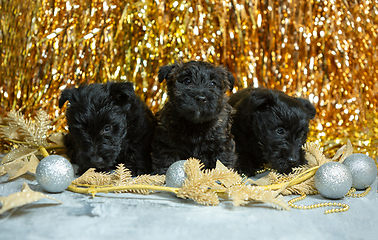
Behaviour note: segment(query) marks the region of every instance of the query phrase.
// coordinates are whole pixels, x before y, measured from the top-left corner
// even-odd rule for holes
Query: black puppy
[[[177,63],[161,67],[159,73],[159,81],[162,82],[166,79],[168,99],[164,106],[156,115],[158,123],[152,145],[153,149],[152,155],[153,167],[154,172],[160,174],[165,173],[168,167],[173,163],[179,160],[185,160],[191,157],[201,160],[204,164],[206,168],[214,168],[217,160],[228,166],[232,165],[236,158],[234,147],[234,142],[231,135],[231,114],[233,110],[231,106],[227,103],[226,91],[233,88],[234,79],[231,73],[221,67],[216,67],[209,63],[200,61],[191,61],[184,63]]]
[[[309,101],[304,99],[291,97],[279,91],[259,88],[255,89],[247,88],[237,92],[230,97],[229,103],[236,108],[236,113],[233,117],[234,122],[232,130],[235,140],[238,159],[235,168],[240,172],[250,176],[255,174],[256,170],[260,169],[264,164],[276,170],[281,173],[290,173],[293,167],[297,167],[306,163],[302,146],[306,141],[309,128],[309,120],[315,117],[316,111],[314,107]]]
[[[146,105],[139,97],[135,95],[132,83],[128,82],[120,83],[110,82],[105,84],[94,84],[81,86],[77,88],[66,89],[62,91],[58,106],[62,107],[65,102],[69,100],[69,106],[66,113],[69,131],[65,138],[65,143],[67,150],[67,154],[71,161],[79,166],[78,171],[78,175],[90,168],[95,168],[101,171],[111,171],[117,164],[122,163],[131,171],[133,175],[137,175],[151,172],[151,142],[156,122],[152,113]]]

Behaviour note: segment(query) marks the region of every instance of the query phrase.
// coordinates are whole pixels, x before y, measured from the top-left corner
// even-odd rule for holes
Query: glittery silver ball
[[[44,191],[55,193],[64,191],[68,187],[72,181],[74,177],[74,173],[73,168],[70,162],[65,158],[61,156],[55,155],[50,155],[41,160],[37,167],[35,176],[38,183]]]
[[[322,196],[331,199],[338,199],[343,197],[350,189],[352,185],[352,174],[348,167],[341,163],[337,162],[329,162],[320,166],[315,175],[315,186],[319,192]]]
[[[358,190],[363,190],[370,186],[375,180],[377,175],[377,167],[374,160],[368,156],[364,154],[357,153],[349,156],[345,159],[343,163],[351,170],[353,180],[352,187],[356,188]]]
[[[184,163],[187,161],[185,160],[179,160],[181,161],[174,162],[168,169],[166,173],[166,186],[171,187],[180,188],[184,182],[187,177],[187,176],[184,170]]]

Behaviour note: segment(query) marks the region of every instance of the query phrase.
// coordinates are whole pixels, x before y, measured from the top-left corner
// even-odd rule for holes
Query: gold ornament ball
[[[375,180],[377,175],[377,167],[374,160],[368,156],[364,154],[358,153],[356,153],[349,156],[344,160],[343,164],[347,166],[351,171],[353,180],[352,187],[356,188],[358,190],[363,190],[370,186]]]
[[[348,193],[352,185],[352,174],[349,168],[345,165],[339,162],[329,162],[320,166],[315,175],[314,179],[316,188],[322,196],[331,199],[337,199],[341,198]]]
[[[50,155],[41,160],[37,167],[35,176],[38,183],[42,189],[48,192],[55,193],[63,192],[71,183],[74,177],[74,171],[72,166],[70,162],[65,158],[61,156],[57,155]]]

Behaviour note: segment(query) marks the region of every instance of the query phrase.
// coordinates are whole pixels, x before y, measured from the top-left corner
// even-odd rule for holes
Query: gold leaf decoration
[[[0,176],[2,176],[6,174],[7,173],[5,169],[4,165],[0,165]]]
[[[31,154],[35,154],[37,151],[36,149],[28,148],[29,147],[20,146],[19,148],[15,148],[11,150],[8,154],[5,155],[1,162],[1,164],[3,164],[22,158],[30,156]]]
[[[15,139],[19,139],[20,137],[17,131],[18,129],[18,127],[14,126],[7,126],[0,128],[0,136],[1,136],[5,138]]]
[[[39,162],[38,158],[33,154],[31,154],[30,157],[26,157],[20,158],[14,161],[4,164],[4,167],[9,176],[9,180],[15,179],[16,178],[28,172],[33,173],[35,173]]]
[[[24,182],[23,185],[21,192],[10,194],[9,196],[5,197],[0,197],[0,203],[1,201],[3,205],[0,210],[0,214],[2,214],[11,209],[25,205],[39,200],[43,198],[47,198],[58,202],[63,203],[54,198],[48,196],[42,193],[34,191],[31,190],[27,183]]]
[[[61,132],[55,132],[57,133],[52,133],[48,138],[48,140],[52,142],[57,146],[64,146],[64,134]]]
[[[13,176],[17,175],[18,170],[22,168],[25,164],[25,161],[24,163],[23,158],[18,158],[18,159],[8,163],[4,164],[3,166],[6,172],[7,173],[11,176]]]

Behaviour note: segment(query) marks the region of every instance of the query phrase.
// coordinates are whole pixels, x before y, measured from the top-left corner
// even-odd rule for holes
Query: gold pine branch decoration
[[[111,177],[110,173],[95,172],[96,169],[94,168],[90,168],[81,176],[73,181],[71,184],[76,185],[86,185],[91,186],[89,185],[102,186],[111,185]]]
[[[123,164],[119,164],[115,173],[111,175],[112,179],[112,183],[114,186],[118,186],[141,185],[145,185],[162,186],[165,182],[165,175],[149,175],[147,174],[138,176],[133,178],[130,171],[126,168],[125,168]],[[129,192],[148,195],[147,194],[153,193],[153,190],[143,189],[134,189],[130,190],[124,190],[114,191],[117,193],[124,193]]]
[[[273,207],[282,210],[291,210],[288,204],[281,194],[280,196],[280,191],[269,191],[259,187],[255,186],[247,185],[243,185],[239,184],[231,187],[227,189],[228,196],[233,200],[233,204],[236,206],[244,205],[252,201],[262,202],[272,206]]]
[[[13,139],[25,142],[33,145],[45,147],[49,145],[47,141],[47,133],[51,128],[51,122],[49,119],[49,115],[44,111],[39,111],[36,113],[35,122],[31,119],[25,119],[23,114],[19,111],[11,110],[8,114],[4,119],[4,121],[7,126],[0,129],[0,134],[5,136],[5,138]]]
[[[209,169],[202,171],[204,165],[198,160],[190,157],[184,165],[184,169],[188,177],[184,181],[183,185],[178,192],[177,196],[181,198],[189,198],[201,204],[208,205],[218,205],[219,199],[217,195],[217,191],[221,192],[225,192],[227,188],[235,184],[240,184],[242,181],[242,177],[235,172],[226,168],[220,161],[217,161],[216,168],[209,170]]]
[[[303,167],[294,168],[292,172],[288,175],[284,174],[280,174],[276,172],[272,172],[268,175],[268,179],[271,184],[286,184],[294,179],[299,176],[304,175],[307,179],[303,181],[298,182],[294,182],[296,183],[291,185],[284,189],[280,192],[284,195],[299,194],[303,193],[310,194],[314,194],[316,193],[316,189],[314,183],[314,179],[312,176],[308,178],[307,177],[313,174],[314,175],[318,167],[316,166],[312,168],[311,168],[307,166],[301,166]],[[308,175],[305,174],[310,174]]]
[[[129,170],[122,165],[119,165],[114,173],[96,173],[93,168],[89,170],[73,182],[68,188],[68,190],[79,193],[90,194],[94,197],[97,193],[120,192],[130,192],[134,193],[147,194],[153,191],[164,191],[173,193],[178,197],[186,199],[191,199],[200,204],[215,206],[219,204],[219,196],[227,196],[233,201],[235,206],[247,204],[251,201],[255,201],[267,203],[276,208],[285,210],[289,209],[288,205],[279,194],[279,191],[268,190],[260,187],[245,185],[241,176],[236,172],[226,167],[218,160],[215,168],[210,170],[203,170],[204,165],[198,159],[189,158],[184,165],[184,170],[188,177],[181,188],[176,188],[163,186],[165,179],[165,175],[143,175],[132,178]]]
[[[152,193],[154,189],[147,189],[151,186],[162,186],[165,181],[165,175],[141,175],[133,178],[130,170],[124,167],[124,164],[119,164],[116,169],[113,173],[101,172],[95,172],[95,168],[91,168],[86,171],[83,175],[73,181],[68,189],[75,192],[84,193],[90,193],[94,196],[97,192],[107,192],[109,191],[119,193],[124,193],[128,192],[142,194],[147,194]],[[140,186],[143,185],[140,189],[134,186]],[[79,189],[78,187],[84,187],[83,189]],[[86,187],[88,191],[84,191]]]
[[[121,186],[129,182],[132,177],[131,171],[124,167],[124,164],[119,164],[117,167],[117,168],[111,178],[112,179],[112,183],[117,186]]]

